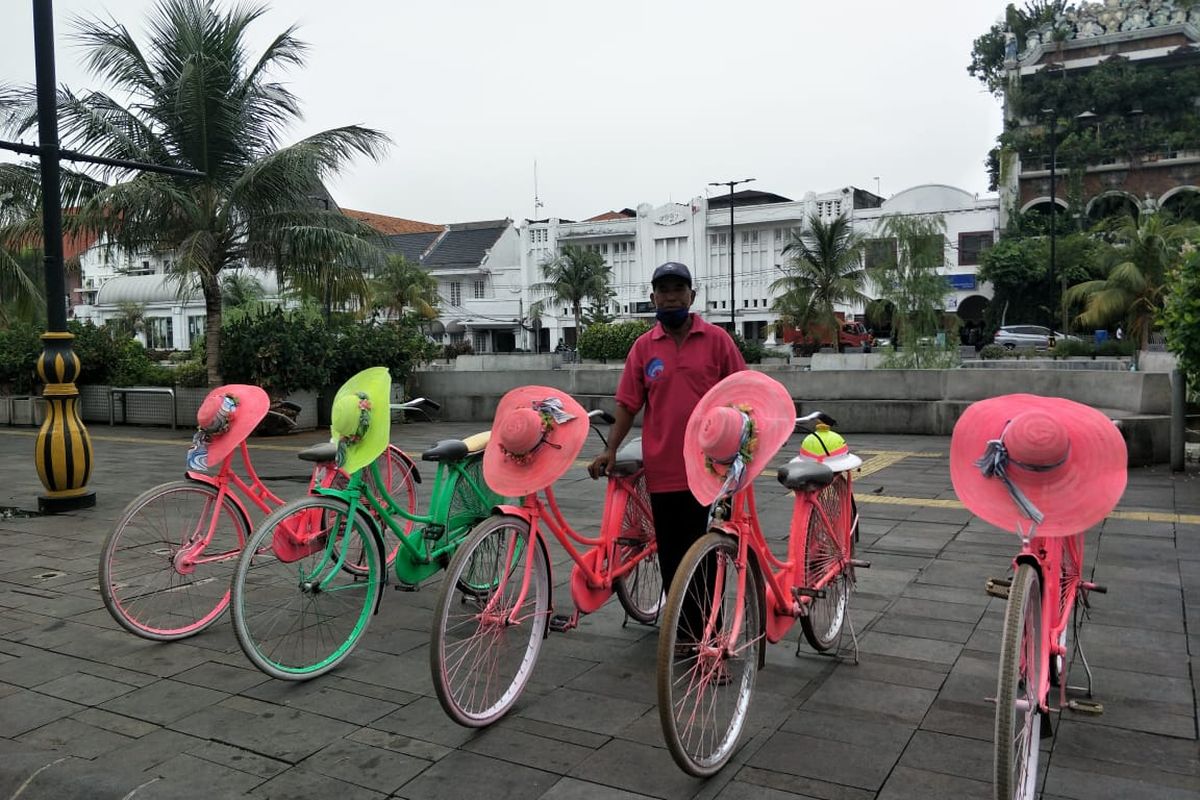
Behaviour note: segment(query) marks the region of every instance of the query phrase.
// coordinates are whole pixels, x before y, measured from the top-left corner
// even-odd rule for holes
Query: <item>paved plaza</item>
[[[245,661],[227,617],[197,637],[166,645],[144,641],[121,630],[104,609],[97,586],[98,553],[111,525],[131,498],[157,483],[182,477],[188,432],[93,425],[95,509],[56,517],[0,516],[0,799],[222,797],[450,799],[720,798],[871,800],[990,798],[992,718],[1003,602],[983,593],[985,579],[1005,573],[1018,542],[972,518],[954,499],[946,463],[948,437],[850,436],[866,464],[857,485],[862,520],[860,552],[873,566],[863,571],[851,605],[862,661],[816,655],[793,634],[769,649],[739,750],[725,770],[706,782],[689,777],[676,768],[661,739],[654,685],[657,630],[624,621],[616,600],[568,634],[550,634],[529,687],[513,713],[486,731],[462,729],[443,715],[429,677],[428,634],[436,582],[415,593],[388,592],[363,641],[340,669],[305,684],[272,680]],[[1044,798],[1200,800],[1196,678],[1200,659],[1200,480],[1159,467],[1133,470],[1120,509],[1088,538],[1087,566],[1110,593],[1096,597],[1082,636],[1105,714],[1097,717],[1068,711],[1054,718],[1054,738],[1043,743]],[[41,488],[33,466],[34,429],[0,428],[0,507],[34,508]],[[303,492],[307,471],[294,453],[323,437],[315,433],[252,441],[254,464],[276,492],[291,498]],[[579,462],[557,486],[566,517],[583,530],[598,526],[603,494]],[[393,441],[414,454],[437,440],[474,433],[480,425],[414,422],[393,427]],[[765,528],[784,537],[791,503],[769,469],[757,488]],[[569,604],[569,561],[554,544],[557,611]],[[1084,681],[1077,663],[1071,683]]]

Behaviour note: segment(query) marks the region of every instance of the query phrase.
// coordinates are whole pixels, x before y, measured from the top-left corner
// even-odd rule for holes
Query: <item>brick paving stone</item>
[[[212,661],[208,661],[174,675],[174,680],[184,683],[228,693],[239,693],[270,680],[269,676],[253,668],[241,668]]]
[[[926,800],[931,797],[955,798],[959,800],[992,800],[992,788],[990,782],[975,781],[960,777],[901,766],[896,768],[888,783],[878,795],[878,800]]]
[[[284,761],[298,762],[335,740],[341,738],[355,730],[353,725],[298,710],[240,697],[232,697],[172,723],[172,729],[201,738],[211,739]]]
[[[138,790],[135,797],[160,798],[184,798],[195,797],[199,794],[217,797],[240,795],[262,784],[265,778],[227,767],[184,753],[167,760],[154,767],[148,773],[161,779]]]
[[[21,735],[18,740],[36,747],[64,752],[83,759],[93,759],[128,743],[131,737],[101,729],[72,718],[57,720]]]
[[[747,766],[740,769],[736,775],[737,780],[770,790],[777,790],[806,797],[810,796],[827,800],[873,800],[876,794],[872,791],[839,784],[830,783],[806,777],[773,770]]]
[[[986,783],[992,780],[994,749],[991,742],[921,730],[912,738],[900,759],[900,766],[958,776]]]
[[[501,760],[560,774],[567,774],[577,765],[594,754],[596,749],[534,734],[504,726],[497,726],[484,732],[464,745],[464,749]]]
[[[648,704],[563,688],[538,699],[519,711],[520,715],[528,718],[611,735],[619,732],[621,728],[635,720],[648,710]]]
[[[205,741],[190,749],[187,753],[197,758],[266,779],[272,777],[292,766],[286,762],[273,759],[213,741]]]
[[[412,800],[460,800],[464,798],[487,798],[491,800],[522,800],[539,797],[559,780],[559,776],[552,773],[512,764],[465,751],[457,751],[434,764],[399,790],[396,796]]]
[[[651,796],[643,794],[628,792],[611,787],[567,777],[564,777],[552,786],[550,790],[541,796],[540,800],[647,800]]]
[[[399,708],[398,704],[343,691],[332,685],[326,685],[319,681],[297,682],[270,680],[241,692],[244,696],[303,710],[359,725],[369,724]]]
[[[722,789],[716,796],[716,800],[818,800],[810,795],[801,795],[768,788],[738,781],[733,781]]]
[[[337,800],[382,800],[386,795],[378,792],[301,768],[295,767],[261,784],[249,793],[253,797],[269,798],[269,800],[311,800],[311,798],[337,798]]]
[[[903,741],[884,744],[875,741],[871,746],[826,738],[817,733],[808,735],[780,732],[772,736],[761,749],[750,758],[749,765],[798,775],[822,781],[875,791],[880,789],[899,757],[903,747]]]
[[[135,685],[106,679],[83,673],[76,672],[39,685],[36,690],[41,693],[89,706],[95,706],[137,690]]]
[[[685,774],[677,766],[666,749],[615,738],[570,771],[569,776],[626,791],[639,792],[670,800],[693,797],[704,785],[704,781]]]
[[[1189,779],[1185,785],[1174,785],[1153,780],[1148,777],[1129,777],[1113,774],[1111,767],[1103,762],[1081,760],[1061,765],[1052,760],[1043,785],[1044,792],[1076,800],[1197,800],[1200,796],[1200,781]]]
[[[335,742],[305,759],[300,766],[316,773],[387,794],[394,792],[429,766],[429,762],[390,750],[343,739]]]
[[[80,705],[27,690],[22,690],[0,698],[0,737],[13,738],[51,722],[69,716],[82,708]]]
[[[350,740],[393,751],[431,762],[439,760],[455,751],[451,748],[401,735],[371,728],[361,728],[345,737]]]
[[[866,654],[878,654],[925,661],[940,664],[953,664],[962,650],[962,645],[951,642],[871,631],[860,638],[860,649]]]
[[[167,725],[192,713],[215,704],[226,697],[224,693],[168,679],[132,691],[101,705],[103,709],[161,725]]]

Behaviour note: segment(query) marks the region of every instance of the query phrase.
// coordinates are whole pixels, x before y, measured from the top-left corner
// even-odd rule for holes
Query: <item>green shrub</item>
[[[995,360],[1002,359],[1008,356],[1008,351],[1003,346],[994,344],[989,344],[982,347],[978,354],[980,358],[986,360]]]
[[[335,322],[331,338],[330,377],[329,386],[336,388],[357,372],[374,366],[384,366],[388,368],[394,385],[404,385],[415,367],[434,358],[438,351],[438,345],[430,341],[419,328],[419,323],[410,319],[373,324],[350,321]]]
[[[175,367],[173,373],[175,385],[183,387],[203,387],[207,385],[207,367],[202,361],[188,360]]]
[[[1137,344],[1131,340],[1120,340],[1110,339],[1103,342],[1095,347],[1095,354],[1098,356],[1133,356]]]
[[[0,394],[6,393],[4,387],[13,394],[29,394],[40,380],[36,372],[36,362],[42,351],[40,332],[31,325],[25,324],[19,324],[0,331]]]
[[[122,339],[120,343],[113,337],[114,329],[105,327],[98,327],[90,323],[70,322],[68,326],[69,331],[74,334],[73,348],[81,362],[81,371],[76,384],[93,384],[112,385],[112,369],[119,360],[123,342],[129,342],[133,339]]]
[[[108,373],[105,379],[98,382],[114,386],[151,385],[172,385],[170,369],[156,364],[152,362],[144,347],[136,339],[128,339],[115,343],[115,356],[113,361],[108,364]]]
[[[261,314],[244,316],[223,326],[221,346],[221,367],[225,382],[258,385],[275,397],[285,396],[297,390],[316,390],[330,385],[332,345],[330,337],[322,319],[305,319],[302,315],[276,308]]]
[[[451,360],[455,359],[460,355],[474,355],[473,344],[468,340],[464,339],[457,342],[452,342],[443,346],[442,350],[441,357],[447,360]]]
[[[1193,384],[1200,379],[1200,256],[1192,252],[1172,271],[1169,291],[1161,316],[1161,320],[1168,350],[1177,356],[1180,368],[1190,379]]]
[[[652,328],[650,323],[636,320],[616,323],[595,323],[587,327],[579,337],[578,350],[580,357],[592,359],[619,360],[625,359],[637,338]]]
[[[1095,354],[1093,345],[1079,340],[1065,339],[1057,342],[1051,352],[1054,357],[1064,358],[1068,357],[1091,356]]]
[[[740,334],[734,333],[732,337],[740,352],[744,360],[748,364],[754,364],[761,363],[762,358],[768,353],[767,349],[759,342],[755,341],[746,342]]]

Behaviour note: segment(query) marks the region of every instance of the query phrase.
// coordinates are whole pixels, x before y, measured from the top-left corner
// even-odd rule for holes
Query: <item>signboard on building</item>
[[[977,282],[976,275],[972,273],[955,273],[946,275],[947,282],[951,289],[962,291],[973,290],[977,289]]]

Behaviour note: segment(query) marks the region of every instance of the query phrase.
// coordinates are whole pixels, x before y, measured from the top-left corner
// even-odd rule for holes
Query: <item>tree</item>
[[[576,245],[566,245],[560,255],[548,259],[540,265],[543,281],[530,286],[532,292],[550,296],[533,304],[539,315],[548,300],[570,303],[573,312],[576,337],[581,333],[582,306],[585,300],[607,297],[608,288],[611,271],[600,252],[585,249]]]
[[[813,212],[802,232],[794,234],[782,251],[789,258],[784,276],[770,284],[772,293],[783,292],[772,304],[783,325],[804,329],[816,323],[831,332],[836,349],[841,352],[840,323],[835,314],[835,307],[865,304],[868,299],[863,292],[867,277],[863,264],[864,238],[853,231],[849,218],[842,214],[828,223]]]
[[[114,92],[59,90],[58,109],[63,145],[97,155],[200,171],[201,178],[107,168],[101,175],[121,180],[86,191],[86,178],[79,177],[81,208],[63,219],[67,230],[89,230],[132,252],[175,251],[174,270],[198,282],[205,304],[208,383],[221,383],[221,271],[244,265],[272,268],[301,285],[315,265],[337,262],[364,264],[378,258],[377,235],[367,226],[333,211],[315,209],[310,196],[354,156],[380,157],[389,140],[380,131],[348,125],[317,133],[288,146],[279,146],[289,125],[302,118],[297,97],[270,76],[275,69],[302,66],[306,47],[290,28],[276,36],[256,60],[249,56],[246,31],[268,9],[262,5],[240,5],[221,13],[210,0],[161,0],[149,20],[147,47],[140,46],[125,25],[96,18],[76,22],[75,37],[86,51],[85,65]],[[5,129],[21,137],[36,127],[36,102],[32,86],[6,93],[7,105],[14,110]],[[64,206],[70,205],[71,185],[64,176]],[[9,188],[0,180],[0,196]]]
[[[1161,317],[1168,350],[1178,355],[1180,369],[1189,377],[1193,388],[1200,379],[1200,252],[1193,249],[1186,253],[1180,262],[1171,273],[1169,283],[1170,287]]]
[[[945,222],[940,216],[910,216],[890,215],[882,218],[881,234],[896,243],[894,251],[868,272],[877,289],[880,300],[891,303],[894,309],[892,334],[907,346],[917,345],[922,337],[931,337],[937,330],[949,287],[941,270],[945,263]]]
[[[264,296],[264,289],[260,281],[251,274],[243,271],[235,271],[223,275],[221,283],[222,306],[225,310],[245,307],[262,300]]]
[[[417,314],[426,319],[433,319],[437,317],[438,288],[436,279],[419,265],[399,255],[390,255],[382,272],[373,280],[371,290],[373,307],[389,313],[394,311],[398,319],[404,316],[405,310],[410,308]]]
[[[123,301],[118,304],[118,315],[110,319],[105,325],[111,329],[111,334],[114,339],[129,339],[144,331],[146,326],[146,310],[144,304],[128,301]]]
[[[1141,351],[1147,348],[1152,327],[1163,308],[1169,274],[1182,262],[1184,248],[1197,240],[1197,227],[1189,223],[1173,222],[1163,211],[1148,215],[1116,217],[1108,221],[1106,227],[1114,243],[1110,257],[1112,265],[1103,279],[1091,280],[1072,286],[1066,294],[1068,302],[1082,303],[1085,309],[1075,319],[1089,328],[1103,328],[1115,323],[1123,326]]]
[[[971,61],[967,68],[968,73],[982,82],[992,93],[997,94],[1003,89],[1006,39],[1006,31],[1010,31],[1015,36],[1019,47],[1023,45],[1028,31],[1053,22],[1066,8],[1068,0],[1030,0],[1021,8],[1011,3],[1006,7],[1003,22],[996,22],[987,33],[975,39],[971,54]]]

